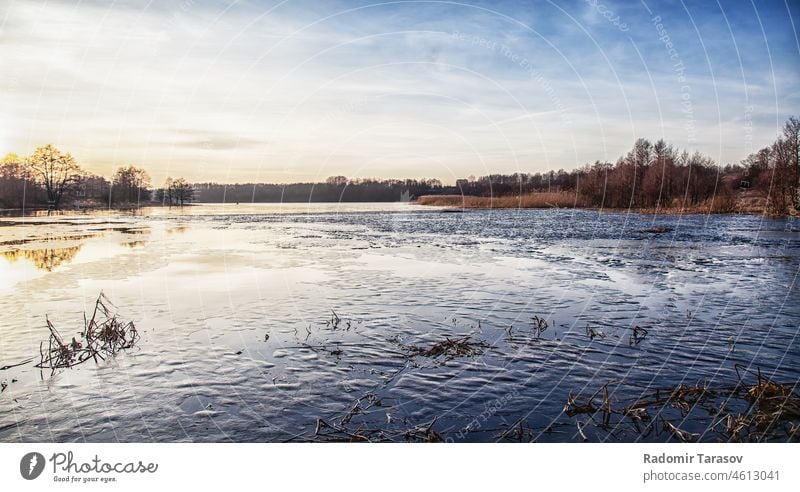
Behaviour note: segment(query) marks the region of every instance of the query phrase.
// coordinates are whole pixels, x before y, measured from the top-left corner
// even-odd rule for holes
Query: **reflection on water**
[[[187,231],[189,227],[187,224],[179,224],[168,228],[167,231],[168,234],[178,234],[183,233]]]
[[[80,241],[97,236],[94,232],[89,234],[62,235],[58,236],[48,235],[41,237],[28,237],[21,239],[7,239],[0,242],[0,246],[18,246],[33,243],[37,243],[45,241],[50,242]]]
[[[127,228],[121,228],[113,229],[126,236],[133,236],[138,238],[133,240],[126,237],[123,237],[120,243],[124,247],[133,249],[146,246],[150,242],[151,228],[149,227],[131,227]]]
[[[85,219],[62,219],[57,217],[45,222],[21,222],[5,221],[6,227],[0,228],[0,290],[6,291],[25,282],[41,278],[44,274],[53,272],[80,259],[84,262],[88,262],[116,256],[117,248],[131,250],[145,247],[150,240],[151,229],[149,225],[132,225],[126,222],[111,222],[101,223]]]
[[[187,205],[183,207],[144,207],[124,210],[114,209],[61,210],[49,212],[45,210],[29,210],[24,213],[24,219],[28,221],[35,220],[43,221],[88,218],[122,218],[191,217],[239,215],[260,215],[264,214],[277,215],[360,213],[418,211],[420,207],[409,202],[350,203],[346,202],[299,202],[297,203],[209,203]],[[20,218],[21,212],[17,210],[0,212],[0,216]],[[425,207],[430,211],[446,207]],[[2,219],[0,225],[3,225],[3,220],[10,222],[12,219]]]
[[[31,262],[35,267],[48,272],[52,271],[63,263],[68,262],[73,259],[80,250],[81,245],[69,247],[36,249],[21,249],[2,252],[3,257],[10,262],[13,263],[23,258]]]
[[[135,248],[142,247],[148,244],[149,241],[145,240],[139,240],[137,241],[132,241],[122,242],[121,244],[126,247],[129,248]]]

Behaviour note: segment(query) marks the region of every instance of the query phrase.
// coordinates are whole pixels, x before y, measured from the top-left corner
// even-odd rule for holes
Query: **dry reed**
[[[420,205],[467,208],[576,208],[584,206],[581,199],[573,192],[536,192],[527,194],[492,197],[487,197],[460,195],[427,195],[419,197],[416,201]]]
[[[84,318],[84,328],[79,334],[78,338],[74,337],[69,341],[65,341],[63,337],[50,320],[46,318],[47,327],[50,333],[46,350],[43,341],[40,345],[40,361],[35,367],[48,368],[53,372],[60,368],[69,368],[91,359],[97,362],[117,353],[122,350],[130,348],[139,340],[140,336],[133,322],[122,320],[109,309],[114,306],[105,295],[101,292],[95,303],[94,310],[91,319]]]

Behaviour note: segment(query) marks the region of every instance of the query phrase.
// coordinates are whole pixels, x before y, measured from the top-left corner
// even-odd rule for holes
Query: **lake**
[[[732,429],[727,418],[750,418],[758,403],[748,396],[749,386],[769,379],[793,392],[800,377],[800,220],[745,216],[661,216],[574,210],[468,210],[458,214],[405,203],[218,205],[143,209],[134,214],[104,213],[0,218],[0,366],[14,366],[0,370],[0,441],[317,441],[324,440],[417,441],[651,441],[796,440],[797,418],[750,423],[746,433]],[[109,358],[54,371],[34,367],[49,335],[45,317],[67,338],[79,333],[101,290],[114,303],[121,318],[134,321],[141,336],[135,346]]]

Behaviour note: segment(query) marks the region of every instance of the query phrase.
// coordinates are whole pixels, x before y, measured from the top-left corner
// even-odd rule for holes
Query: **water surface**
[[[516,425],[525,430],[526,440],[559,441],[589,440],[604,441],[669,440],[669,433],[640,434],[622,417],[610,426],[596,426],[587,415],[568,416],[563,407],[570,396],[587,398],[612,381],[610,401],[623,406],[657,387],[735,385],[737,365],[786,383],[800,380],[800,288],[800,223],[795,219],[768,219],[756,216],[661,216],[554,210],[472,210],[454,214],[408,204],[364,204],[228,205],[144,209],[134,214],[74,214],[0,219],[0,367],[38,357],[40,342],[48,337],[45,315],[64,333],[78,332],[101,290],[117,305],[121,316],[135,321],[143,336],[136,347],[101,364],[86,364],[51,374],[27,364],[0,370],[0,441],[278,441],[315,439],[319,419],[351,428],[381,428],[393,435],[428,426],[448,440],[495,441]],[[480,355],[431,358],[413,354],[411,349],[465,336],[484,345]],[[704,440],[725,440],[706,416],[664,409],[671,422]],[[546,320],[548,328],[538,335],[532,326],[534,316]],[[644,338],[630,338],[635,326],[646,329]]]

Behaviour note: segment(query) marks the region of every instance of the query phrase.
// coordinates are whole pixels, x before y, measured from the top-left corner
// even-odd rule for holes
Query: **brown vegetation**
[[[491,197],[458,195],[428,195],[419,197],[416,202],[422,205],[469,208],[571,208],[584,206],[575,192],[535,192],[523,195]]]
[[[465,336],[457,339],[452,339],[445,337],[445,339],[428,348],[417,346],[412,346],[408,348],[411,355],[418,355],[430,358],[436,358],[442,356],[447,360],[459,357],[472,356],[480,355],[487,346],[486,342],[474,340],[469,336]]]
[[[66,341],[48,318],[46,321],[50,334],[46,350],[43,341],[40,347],[40,362],[35,366],[41,368],[49,368],[53,372],[60,368],[69,368],[91,359],[96,362],[125,349],[131,348],[141,337],[132,321],[124,321],[111,311],[112,305],[106,296],[101,292],[96,302],[92,316],[89,320],[84,319],[84,327],[77,337],[72,337],[71,341]]]
[[[690,415],[696,410],[713,418],[704,431],[721,440],[738,442],[769,441],[794,441],[800,438],[800,396],[796,391],[797,383],[779,383],[763,376],[760,371],[748,373],[756,379],[748,383],[741,375],[738,384],[733,386],[713,387],[697,384],[690,386],[683,384],[673,388],[662,388],[642,392],[638,399],[621,408],[613,408],[607,388],[624,383],[615,381],[606,385],[582,402],[570,393],[563,409],[567,416],[588,415],[597,427],[611,431],[624,427],[627,420],[640,435],[646,436],[652,433],[666,432],[669,437],[681,442],[693,442],[701,439],[702,435],[680,428],[683,424],[691,421]],[[669,413],[674,411],[682,423],[676,424],[669,420]]]
[[[291,439],[318,442],[438,442],[464,439],[469,432],[492,433],[497,441],[535,442],[547,434],[568,432],[575,439],[586,441],[615,439],[629,441],[632,433],[646,440],[691,442],[722,441],[748,442],[795,441],[800,437],[800,397],[797,393],[797,383],[781,383],[764,376],[758,370],[750,371],[736,365],[738,380],[724,385],[678,383],[659,388],[643,387],[620,380],[608,382],[589,395],[569,392],[562,413],[571,420],[553,421],[543,428],[533,428],[528,421],[530,415],[524,415],[514,420],[490,421],[494,414],[490,409],[476,417],[460,431],[444,416],[429,415],[423,423],[398,412],[398,402],[392,395],[391,388],[401,375],[418,367],[432,368],[461,357],[478,356],[502,347],[468,334],[442,337],[427,343],[403,344],[397,336],[392,339],[402,350],[390,354],[400,356],[395,372],[381,372],[381,381],[340,410],[319,418],[309,433]],[[533,315],[530,330],[524,329],[512,340],[516,343],[540,343],[541,334],[554,324]],[[628,345],[636,346],[650,336],[646,328],[634,324],[629,328]],[[333,312],[321,330],[327,333],[344,323],[337,313]],[[336,343],[337,360],[344,350],[361,345],[357,343]],[[590,339],[607,337],[604,333],[587,326],[586,333]],[[306,348],[322,354],[330,340],[318,348],[303,344],[293,348]],[[511,340],[512,326],[503,329]],[[479,322],[473,329],[482,330]]]
[[[458,195],[427,195],[419,197],[416,201],[419,205],[473,209],[496,208],[530,208],[534,209],[555,208],[598,208],[597,204],[593,204],[573,191],[562,191],[560,192],[534,192],[522,195],[500,196],[491,197]],[[747,194],[730,191],[726,191],[719,196],[706,199],[699,203],[682,207],[679,200],[667,207],[626,209],[640,213],[681,214],[696,213],[700,214],[717,213],[764,213],[767,204],[766,199],[754,198],[752,193]],[[606,210],[622,210],[612,208]]]
[[[739,163],[720,166],[707,156],[679,150],[662,140],[652,143],[646,139],[638,139],[631,150],[614,163],[597,161],[569,172],[563,170],[532,174],[490,175],[476,179],[458,180],[456,195],[420,196],[419,204],[467,208],[571,208],[575,207],[633,211],[644,213],[765,213],[773,215],[797,214],[800,209],[800,120],[793,117],[786,122],[781,136],[772,144],[749,156]]]

